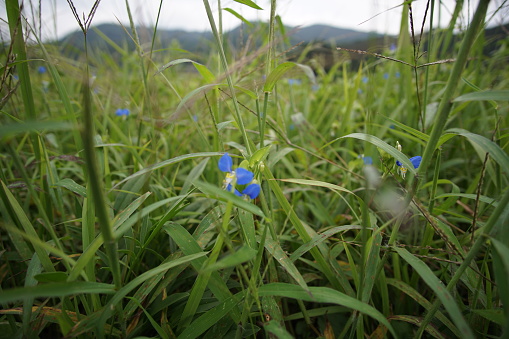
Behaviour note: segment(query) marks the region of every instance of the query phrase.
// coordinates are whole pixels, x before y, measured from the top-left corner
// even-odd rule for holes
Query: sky
[[[398,34],[401,15],[401,0],[277,0],[277,13],[288,26],[307,26],[315,24],[324,24],[363,31],[374,31],[387,34]],[[30,22],[34,22],[31,15],[38,17],[39,3],[41,4],[41,25],[43,38],[48,39],[60,38],[79,28],[66,0],[25,0],[25,14]],[[210,31],[210,26],[202,0],[162,0],[159,28],[177,28],[192,31]],[[92,21],[93,25],[104,23],[129,23],[125,0],[102,0]],[[157,15],[161,0],[128,0],[135,24],[153,25],[156,21]],[[247,19],[267,21],[270,15],[270,0],[253,0],[263,10],[256,10],[231,0],[221,0],[221,7],[233,9]],[[440,11],[436,10],[435,22],[438,22],[440,12],[441,25],[445,27],[455,4],[455,0],[441,0]],[[420,27],[426,8],[427,0],[418,0],[413,3],[414,20]],[[479,0],[466,0],[461,22],[465,25],[473,14]],[[222,16],[224,31],[240,25],[239,19],[224,10]],[[78,13],[88,15],[94,0],[72,0]],[[5,9],[5,0],[1,0],[0,17],[3,24],[1,28],[5,34],[7,17]],[[499,24],[502,18],[509,18],[509,10],[506,6],[492,22],[492,24]],[[493,0],[490,7],[491,13],[508,0]],[[217,21],[218,13],[218,0],[209,0]]]

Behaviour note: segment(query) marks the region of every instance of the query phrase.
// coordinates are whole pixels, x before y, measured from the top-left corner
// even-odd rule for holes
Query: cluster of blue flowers
[[[259,196],[260,190],[260,185],[254,182],[253,183],[254,175],[251,171],[244,168],[239,167],[234,170],[232,169],[233,165],[233,161],[231,157],[226,152],[219,160],[218,165],[219,169],[223,172],[227,172],[223,183],[226,190],[231,192],[233,190],[234,194],[240,197],[249,197],[250,199],[254,199]],[[241,192],[235,188],[232,187],[236,185],[247,185]]]

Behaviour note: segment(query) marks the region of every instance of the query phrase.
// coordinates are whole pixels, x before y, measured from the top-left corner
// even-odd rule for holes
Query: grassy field
[[[133,338],[137,337],[180,338],[486,338],[509,337],[509,192],[508,39],[498,41],[495,52],[483,53],[487,0],[480,0],[468,26],[451,40],[456,21],[454,16],[448,29],[436,30],[434,22],[407,24],[412,9],[405,3],[398,45],[384,48],[382,56],[366,55],[358,67],[352,65],[348,51],[330,68],[285,61],[286,44],[274,0],[259,37],[264,46],[233,50],[223,40],[208,1],[203,0],[215,39],[214,51],[207,57],[140,44],[132,23],[127,29],[139,48],[134,53],[115,45],[119,58],[91,49],[78,60],[67,59],[56,47],[25,39],[29,27],[21,24],[18,0],[5,0],[11,39],[2,56],[0,124],[0,338]],[[85,36],[93,20],[93,9],[87,17],[77,16]],[[420,26],[432,32],[431,39],[421,40]],[[429,11],[438,11],[438,1]]]

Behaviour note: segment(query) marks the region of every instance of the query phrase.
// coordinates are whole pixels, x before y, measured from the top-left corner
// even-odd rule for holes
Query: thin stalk
[[[12,51],[14,56],[16,56],[16,61],[23,61],[27,60],[26,47],[23,38],[22,17],[18,0],[6,0],[5,4],[7,14],[10,33],[13,46]],[[16,65],[19,78],[22,101],[25,109],[27,120],[36,121],[36,113],[29,71],[27,62],[20,62]],[[35,157],[40,164],[41,160],[41,156],[39,144],[41,139],[34,133],[30,133],[30,137]]]
[[[94,133],[94,126],[89,81],[89,72],[88,63],[86,63],[86,68],[84,73],[83,86],[83,125],[82,135],[84,151],[86,160],[85,164],[88,176],[88,182],[93,193],[92,198],[94,201],[99,223],[99,227],[104,239],[104,243],[114,281],[115,286],[118,290],[122,285],[119,261],[117,251],[117,244],[113,232],[108,213],[102,185],[102,179],[99,173],[99,168],[95,152]],[[85,38],[85,48],[86,60],[88,60],[86,33],[84,30]]]
[[[469,52],[475,40],[477,33],[484,21],[489,2],[489,0],[481,0],[475,14],[470,26],[461,45],[457,58],[452,70],[437,111],[436,116],[430,138],[425,148],[422,158],[421,164],[418,169],[418,175],[425,174],[429,166],[431,158],[435,150],[444,129],[452,107],[452,102],[453,96],[457,87],[460,82],[459,80],[464,69],[468,58]],[[418,184],[413,187],[417,188]]]
[[[422,131],[425,132],[426,128],[425,124],[426,118],[427,108],[429,81],[429,73],[430,67],[425,67],[425,80],[423,97],[422,110]],[[427,58],[427,63],[429,63],[433,60],[431,58],[433,46],[433,18],[434,14],[435,0],[428,0],[431,1],[430,12],[430,21],[428,37]]]
[[[214,36],[216,40],[217,45],[219,52],[220,59],[226,76],[226,78],[231,95],[234,107],[233,115],[243,137],[247,152],[249,157],[253,152],[253,150],[249,141],[245,127],[241,116],[240,111],[239,105],[236,97],[235,90],[224,51],[223,44],[219,33],[217,29],[210,5],[208,0],[203,0],[209,21]]]

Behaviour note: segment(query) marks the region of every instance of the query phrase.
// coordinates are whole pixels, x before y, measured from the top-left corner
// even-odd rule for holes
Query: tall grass
[[[0,275],[0,325],[5,337],[153,337],[170,338],[253,337],[302,338],[427,337],[446,338],[503,337],[509,335],[508,133],[507,39],[499,40],[497,50],[486,56],[483,46],[488,1],[481,0],[465,32],[453,32],[463,2],[458,2],[448,29],[439,29],[432,21],[416,22],[410,3],[405,3],[397,50],[384,49],[380,56],[367,52],[356,67],[345,50],[336,64],[317,69],[285,59],[286,38],[275,0],[271,1],[267,21],[251,34],[263,45],[236,51],[222,33],[221,1],[216,9],[203,0],[214,40],[211,55],[195,56],[170,48],[158,49],[157,27],[148,45],[138,35],[128,1],[129,25],[126,29],[136,46],[136,54],[104,38],[118,53],[113,55],[85,46],[86,55],[70,61],[53,45],[25,40],[32,27],[24,21],[17,0],[6,0],[11,45],[4,48],[2,77],[0,203],[1,222]],[[254,199],[236,195],[223,183],[227,178],[241,193],[244,188],[219,169],[218,161],[228,151],[234,166],[251,171],[262,192]],[[86,37],[97,6],[83,20],[74,12]],[[430,0],[429,12],[442,11],[441,5]],[[257,7],[252,1],[240,1],[244,6]],[[230,8],[228,12],[248,21]],[[419,57],[426,46],[426,58]]]

